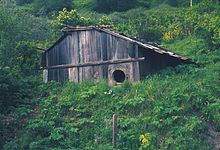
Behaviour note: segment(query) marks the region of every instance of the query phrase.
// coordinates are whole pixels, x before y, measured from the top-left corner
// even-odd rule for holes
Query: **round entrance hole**
[[[113,77],[116,82],[121,83],[125,81],[125,73],[123,71],[119,70],[115,70],[113,73]]]

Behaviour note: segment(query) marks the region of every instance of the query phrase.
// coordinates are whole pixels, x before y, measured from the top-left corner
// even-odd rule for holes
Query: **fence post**
[[[190,0],[190,7],[192,7],[193,3],[193,2],[194,1]]]
[[[117,116],[115,113],[113,116],[112,130],[112,141],[113,149],[116,148],[117,136],[117,132],[118,128],[117,130],[118,123]]]

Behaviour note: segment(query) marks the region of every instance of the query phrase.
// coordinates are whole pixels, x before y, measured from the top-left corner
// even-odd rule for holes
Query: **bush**
[[[73,9],[73,1],[71,0],[34,0],[34,4],[33,2],[34,6],[35,12],[39,12],[43,14],[48,14],[50,12],[54,11],[58,12],[56,11],[60,11],[64,8],[68,8],[66,9],[69,10]]]
[[[141,30],[143,31],[139,30],[139,37],[145,41],[148,42],[153,42],[160,43],[162,39],[162,33],[158,30],[150,28],[144,28],[146,29]]]
[[[137,5],[137,0],[96,0],[96,10],[100,11],[101,12],[107,13],[115,11],[124,11],[134,7]]]
[[[23,5],[33,3],[34,0],[16,0],[16,3],[19,5]]]
[[[93,20],[89,18],[81,17],[77,11],[75,10],[73,10],[69,11],[65,8],[64,7],[62,11],[59,11],[59,13],[55,21],[52,22],[52,23],[55,27],[59,27],[60,28],[64,25],[75,26],[73,27],[80,26],[87,26],[93,24],[94,22]]]

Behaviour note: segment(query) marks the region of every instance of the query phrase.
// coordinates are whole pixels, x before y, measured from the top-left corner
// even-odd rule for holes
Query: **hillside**
[[[107,0],[73,0],[60,0],[56,2],[52,0],[45,1],[41,0],[16,0],[16,4],[5,1],[0,1],[0,54],[0,149],[7,150],[39,150],[96,149],[105,150],[112,149],[112,114],[118,114],[118,130],[117,149],[141,149],[152,150],[159,149],[163,150],[190,149],[197,150],[219,149],[220,117],[220,5],[216,0],[195,0],[191,8],[188,3],[178,0],[154,0],[150,1],[138,0],[131,1],[132,5],[129,4],[130,0],[123,0],[119,3],[113,0],[110,6]],[[85,81],[79,84],[71,82],[59,83],[52,81],[46,84],[42,82],[42,72],[39,61],[42,50],[51,46],[61,34],[62,23],[74,26],[97,25],[103,25],[145,42],[150,42],[192,59],[198,65],[180,65],[174,68],[168,68],[148,77],[139,83],[124,82],[121,86],[112,87],[107,84],[105,80],[97,82],[91,81]]]

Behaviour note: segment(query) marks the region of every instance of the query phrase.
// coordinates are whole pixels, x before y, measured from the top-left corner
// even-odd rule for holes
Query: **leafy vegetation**
[[[78,26],[84,26],[88,25],[87,26],[92,24],[92,20],[90,18],[80,17],[80,16],[76,10],[67,11],[67,9],[65,8],[61,11],[59,11],[59,14],[56,19],[53,23],[56,27],[57,26],[62,27],[63,25]]]
[[[0,35],[0,114],[1,112],[0,119],[1,119],[0,124],[0,150],[5,142],[15,137],[18,130],[24,126],[25,118],[31,111],[34,106],[35,102],[34,98],[37,94],[37,87],[41,82],[41,78],[37,75],[39,75],[39,69],[40,65],[38,64],[40,53],[36,49],[37,46],[41,46],[46,45],[51,38],[50,29],[49,31],[50,26],[47,19],[42,18],[38,18],[26,13],[12,5],[7,5],[7,6],[0,2],[4,7],[0,6],[0,30],[1,28]]]
[[[219,20],[219,13],[217,10],[219,9],[219,5],[215,5],[215,3],[210,1],[203,1],[203,2],[190,9],[188,8],[177,9],[169,6],[163,5],[156,9],[146,10],[143,8],[134,9],[122,14],[120,13],[115,13],[109,16],[117,25],[117,29],[120,31],[124,31],[127,35],[131,35],[136,36],[147,42],[151,41],[159,43],[163,40],[167,42],[185,38],[185,37],[197,34],[197,36],[205,39],[208,43],[210,47],[219,48]]]
[[[134,7],[137,3],[137,0],[119,0],[121,1],[115,0],[96,0],[96,9],[102,12],[106,12],[119,11],[124,11]]]
[[[50,15],[57,12],[57,11],[61,11],[63,8],[67,8],[69,10],[73,9],[73,1],[71,0],[16,0],[17,4],[22,6],[25,5],[27,9],[28,8],[29,8],[31,12],[40,15]]]
[[[219,4],[214,0],[210,1],[204,0],[193,1],[193,7],[189,8],[189,1],[171,0],[160,0],[146,1],[142,0],[132,1],[133,5],[124,0],[120,1],[111,1],[113,8],[105,9],[110,1],[87,0],[61,1],[62,5],[52,0],[48,1],[34,0],[17,0],[17,5],[1,0],[0,15],[0,123],[0,149],[7,150],[22,150],[28,149],[32,150],[47,149],[55,150],[70,149],[112,149],[111,143],[112,125],[112,115],[116,113],[119,117],[119,122],[117,148],[122,149],[199,149],[212,149],[208,136],[208,129],[210,124],[216,131],[220,132],[220,46]],[[101,24],[115,29],[128,35],[136,36],[147,42],[155,42],[175,52],[191,58],[200,65],[184,65],[173,68],[169,68],[147,78],[139,83],[126,82],[120,86],[110,88],[105,81],[96,82],[88,81],[78,84],[70,82],[64,83],[50,82],[46,84],[42,83],[39,61],[41,52],[36,47],[47,48],[61,34],[59,31],[63,24],[75,26]],[[99,12],[94,11],[99,7]],[[37,13],[44,9],[43,13]],[[69,10],[75,8],[77,10]]]

